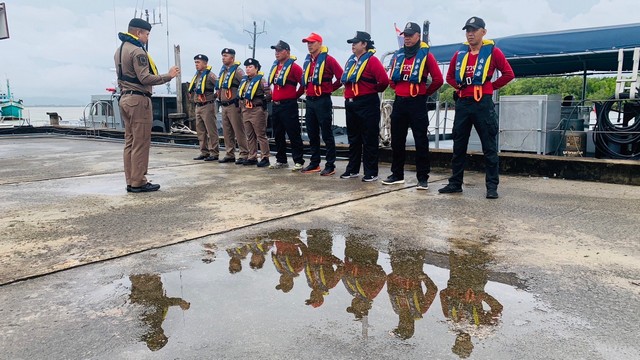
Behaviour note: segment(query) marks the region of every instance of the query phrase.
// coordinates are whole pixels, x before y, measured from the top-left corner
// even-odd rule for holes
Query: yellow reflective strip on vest
[[[289,257],[287,255],[285,258],[288,269],[293,273],[295,273],[295,269],[293,267],[290,263]]]
[[[356,284],[355,284],[357,288],[359,293],[364,297],[367,298],[366,292],[362,288],[359,283],[357,279],[356,280]]]

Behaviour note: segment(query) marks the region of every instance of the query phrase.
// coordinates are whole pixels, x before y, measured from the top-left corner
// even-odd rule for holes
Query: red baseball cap
[[[323,40],[321,36],[319,34],[312,32],[309,36],[303,39],[302,38],[302,42],[308,43],[309,42],[322,42]]]

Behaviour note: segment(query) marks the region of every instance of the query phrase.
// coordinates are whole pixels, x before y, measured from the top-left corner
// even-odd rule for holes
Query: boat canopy
[[[493,39],[505,55],[512,67],[517,77],[566,74],[579,72],[596,71],[618,71],[618,49],[624,49],[625,58],[623,71],[631,71],[633,62],[633,48],[640,47],[640,23],[622,25],[579,29],[551,32],[516,35]],[[431,51],[441,64],[448,64],[454,53],[460,48],[461,43],[430,47]]]

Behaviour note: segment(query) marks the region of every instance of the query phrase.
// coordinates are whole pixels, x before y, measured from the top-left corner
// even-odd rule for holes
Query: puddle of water
[[[267,350],[293,357],[307,358],[378,357],[384,353],[397,354],[398,349],[409,354],[467,358],[473,353],[489,355],[502,345],[498,339],[533,330],[526,326],[542,316],[534,296],[512,285],[489,280],[495,278],[513,284],[520,282],[511,275],[492,273],[486,269],[492,257],[476,243],[452,239],[450,254],[438,254],[422,249],[403,249],[401,241],[390,242],[388,249],[381,251],[370,246],[366,239],[322,230],[280,230],[254,239],[235,248],[221,249],[209,243],[200,248],[202,258],[181,270],[158,274],[133,274],[117,282],[130,288],[123,313],[135,313],[140,332],[135,343],[113,353],[140,358],[150,356],[150,352],[200,357],[210,353],[222,358],[252,358]],[[429,259],[438,259],[439,266],[429,264]]]

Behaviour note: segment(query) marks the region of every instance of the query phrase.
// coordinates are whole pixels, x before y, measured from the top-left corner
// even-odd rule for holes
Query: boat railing
[[[84,106],[82,120],[85,127],[97,128],[97,123],[103,128],[109,128],[116,129],[116,124],[113,105],[110,101],[104,100],[98,100]],[[87,109],[88,111],[88,117],[87,114]]]

